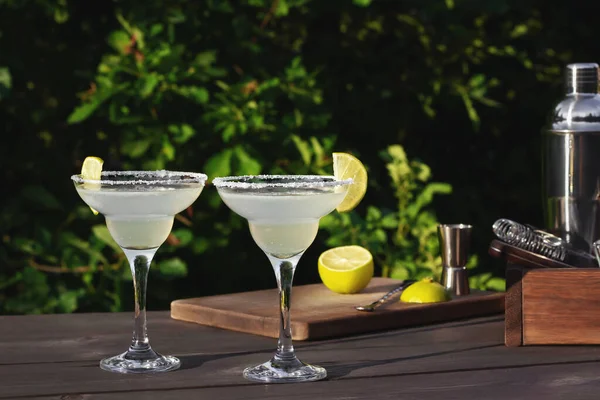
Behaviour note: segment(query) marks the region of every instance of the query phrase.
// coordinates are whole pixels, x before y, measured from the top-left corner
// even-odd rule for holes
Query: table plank
[[[12,351],[13,362],[0,366],[1,399],[22,396],[54,395],[122,391],[202,389],[222,387],[249,387],[253,384],[243,379],[241,374],[244,367],[267,360],[273,354],[276,340],[250,335],[214,329],[170,320],[167,313],[151,315],[157,326],[166,325],[155,330],[151,337],[162,346],[159,351],[167,350],[183,359],[183,369],[166,374],[148,375],[120,375],[99,370],[96,354],[106,356],[124,350],[128,337],[115,333],[115,321],[125,320],[119,315],[104,316],[104,323],[95,327],[103,332],[108,331],[114,342],[107,343],[105,333],[97,334],[94,353],[87,353],[88,359],[65,361],[74,352],[91,344],[68,339],[70,333],[74,336],[91,330],[79,321],[89,319],[88,315],[75,315],[61,320],[65,325],[48,327],[53,337],[65,334],[64,340],[41,348],[45,355],[39,361],[23,362],[22,359],[36,360],[32,354],[37,352],[36,341],[41,338],[39,325],[32,341],[27,330],[23,330],[19,341],[18,330],[36,328],[30,320],[47,321],[46,318],[26,317],[20,328],[10,327],[12,334],[8,343],[1,343],[0,352]],[[360,379],[413,374],[445,374],[459,370],[501,369],[532,365],[550,365],[558,363],[595,361],[600,359],[600,347],[538,347],[506,348],[503,344],[503,318],[493,317],[364,335],[334,340],[301,343],[297,346],[299,358],[327,367],[331,381]],[[10,346],[15,345],[25,354],[21,357]]]
[[[85,392],[74,394],[36,397],[31,400],[129,400],[134,399],[159,400],[214,399],[224,400],[273,399],[349,400],[354,399],[384,400],[391,399],[413,400],[440,399],[484,399],[489,400],[504,399],[568,399],[597,398],[600,387],[600,376],[595,363],[567,363],[558,365],[520,367],[522,368],[499,368],[441,373],[409,373],[375,377],[349,379],[335,379],[317,382],[297,384],[240,386],[143,391],[128,391],[98,394]]]
[[[66,314],[23,316],[0,316],[0,365],[43,362],[93,361],[125,351],[129,345],[133,328],[133,313],[91,313],[89,314]],[[246,350],[272,349],[275,344],[271,338],[254,337],[250,340],[243,339],[235,332],[200,326],[171,319],[168,311],[148,312],[148,331],[151,343],[155,349],[161,353],[169,354],[175,352],[195,353],[208,352],[214,347],[209,338],[218,338],[220,352],[236,352],[240,347],[240,341],[244,341]]]
[[[43,362],[93,361],[125,351],[129,343],[133,326],[132,313],[100,313],[94,314],[20,316],[0,317],[0,365]],[[152,345],[158,351],[165,354],[182,354],[213,353],[217,340],[219,353],[262,350],[268,352],[275,349],[276,340],[256,335],[241,334],[236,332],[203,326],[171,319],[168,312],[148,312],[149,334]],[[330,343],[350,343],[372,337],[382,340],[381,346],[398,345],[387,340],[385,332],[372,335],[367,334],[334,340]],[[405,335],[436,330],[442,325],[447,329],[462,325],[466,322],[455,321],[447,324],[408,328],[397,331]],[[473,330],[473,334],[482,335],[495,334],[494,341],[498,338],[497,328],[491,327],[482,332]],[[501,317],[470,319],[467,326],[490,320],[501,321]],[[296,342],[295,347],[299,349],[328,341],[313,341],[311,342]],[[455,334],[446,334],[447,339],[453,338]],[[470,340],[471,334],[465,340]]]

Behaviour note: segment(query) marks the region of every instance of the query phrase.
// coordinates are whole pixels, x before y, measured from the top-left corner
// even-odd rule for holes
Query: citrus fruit
[[[335,178],[339,180],[344,180],[349,178],[353,178],[353,183],[349,187],[346,196],[336,209],[339,212],[346,212],[351,210],[358,205],[366,193],[368,177],[366,169],[362,163],[354,156],[347,153],[335,152],[333,155],[333,169]]]
[[[84,179],[97,180],[101,180],[101,175],[103,164],[103,159],[93,156],[89,156],[84,159],[81,171],[81,177]],[[100,185],[96,183],[91,183],[87,182],[89,183],[84,183],[86,189],[99,189]],[[90,208],[96,216],[99,212],[91,207]]]
[[[359,292],[367,286],[373,276],[374,270],[374,266],[372,254],[366,249],[360,246],[353,245],[332,248],[322,253],[318,260],[318,269],[320,277],[325,286],[334,292],[344,294],[350,294]]]
[[[411,285],[402,292],[400,299],[401,302],[414,303],[434,303],[447,301],[451,299],[449,294],[442,285],[431,278],[425,278],[419,281],[418,281]]]

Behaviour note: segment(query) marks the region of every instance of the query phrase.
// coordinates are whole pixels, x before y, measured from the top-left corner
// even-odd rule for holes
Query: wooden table
[[[123,375],[102,371],[98,366],[99,359],[125,351],[132,329],[132,313],[25,316],[0,316],[0,399],[112,400],[151,399],[179,400],[192,399],[372,399],[511,399],[597,398],[600,392],[600,347],[589,346],[508,348],[503,345],[503,316],[497,316],[314,342],[296,342],[297,353],[301,359],[327,367],[328,380],[298,384],[258,384],[247,381],[241,375],[244,367],[267,360],[273,353],[276,343],[273,339],[205,327],[170,319],[168,312],[150,312],[149,317],[149,333],[154,348],[160,352],[181,357],[182,369],[170,373],[151,375]]]

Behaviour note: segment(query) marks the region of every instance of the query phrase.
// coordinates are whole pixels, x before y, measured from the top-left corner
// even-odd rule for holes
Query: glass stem
[[[296,267],[302,253],[287,259],[281,259],[268,255],[273,267],[276,277],[279,289],[280,317],[280,325],[277,351],[274,357],[283,361],[294,360],[296,357],[294,351],[292,338],[290,309],[291,305],[291,297],[293,278]]]
[[[150,346],[147,333],[146,312],[146,300],[147,280],[151,261],[158,248],[152,249],[137,250],[129,249],[123,249],[126,256],[129,262],[132,273],[135,297],[135,302],[134,327],[133,336],[129,351],[134,353],[139,352],[146,352],[150,350]]]

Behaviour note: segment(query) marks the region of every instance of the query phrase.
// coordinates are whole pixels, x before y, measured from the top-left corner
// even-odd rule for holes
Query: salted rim
[[[81,177],[81,174],[72,175],[71,178],[75,183],[82,184],[97,184],[118,186],[137,185],[183,184],[188,183],[199,183],[204,184],[208,176],[202,173],[161,170],[160,170],[154,171],[102,171],[101,177],[120,176],[147,177],[155,178],[159,178],[151,180],[137,179],[126,180],[94,179],[86,179]]]
[[[256,189],[267,188],[309,188],[332,187],[350,184],[354,181],[351,177],[345,180],[337,180],[333,175],[243,175],[241,176],[230,176],[213,178],[212,183],[218,188]],[[274,183],[264,182],[246,182],[252,179],[261,179],[265,180],[276,179],[287,179],[291,181],[297,180],[299,182],[278,182]]]

